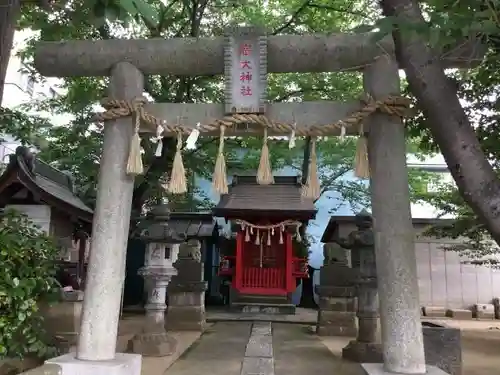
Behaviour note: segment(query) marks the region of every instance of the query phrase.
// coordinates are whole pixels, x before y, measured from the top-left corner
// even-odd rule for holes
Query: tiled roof
[[[232,185],[230,186],[228,194],[221,196],[220,202],[213,210],[215,216],[225,217],[248,213],[262,214],[278,214],[298,216],[307,220],[314,218],[316,211],[313,200],[302,196],[300,182],[299,178],[295,176],[275,176],[275,184],[267,185],[259,185],[256,181],[256,176],[234,176]]]
[[[74,193],[72,180],[70,176],[42,161],[37,159],[25,147],[18,147],[15,154],[10,155],[10,161],[6,169],[0,177],[0,182],[11,184],[9,181],[17,181],[24,185],[27,189],[40,196],[47,204],[52,205],[64,210],[72,210],[73,214],[87,222],[91,222],[93,211]]]

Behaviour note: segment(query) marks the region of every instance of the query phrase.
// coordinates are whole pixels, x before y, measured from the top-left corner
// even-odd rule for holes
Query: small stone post
[[[206,324],[205,311],[205,292],[207,288],[207,284],[204,280],[204,266],[201,260],[201,246],[200,241],[192,239],[185,243],[180,245],[179,256],[174,265],[178,271],[176,276],[173,277],[168,287],[169,302],[166,326],[168,330],[191,330],[196,331],[203,330]]]
[[[324,245],[324,264],[321,268],[320,275],[320,285],[316,286],[316,290],[319,296],[319,304],[318,319],[316,331],[318,335],[325,336],[346,336],[350,337],[356,335],[355,301],[354,296],[355,290],[353,282],[353,270],[347,266],[347,260],[344,254],[338,254],[345,252],[336,244],[328,243]],[[338,256],[333,256],[334,251]]]
[[[368,363],[379,363],[383,361],[381,344],[377,342],[378,313],[379,307],[376,272],[375,255],[373,244],[373,235],[365,236],[366,242],[372,239],[371,246],[365,246],[351,249],[352,253],[358,253],[354,257],[360,260],[357,267],[358,275],[356,280],[357,290],[357,302],[358,332],[357,339],[352,341],[342,350],[342,357],[352,361]]]
[[[177,273],[173,265],[178,255],[179,243],[186,238],[179,235],[169,227],[168,222],[171,214],[167,204],[155,207],[141,224],[141,237],[147,244],[144,267],[139,270],[139,274],[145,278],[148,298],[145,307],[146,312],[145,321],[142,331],[130,340],[129,347],[133,352],[148,356],[158,357],[171,355],[175,352],[177,343],[173,337],[167,334],[165,327],[166,295],[168,284]]]
[[[133,120],[129,117],[105,122],[103,149],[100,165],[96,204],[93,221],[92,236],[83,307],[81,326],[76,357],[81,360],[107,361],[115,359],[122,288],[125,275],[125,262],[134,182],[134,178],[125,174],[130,144],[133,133]],[[123,62],[114,66],[111,72],[109,91],[109,96],[115,99],[130,100],[143,94],[144,84],[143,74],[134,66],[129,63]]]
[[[426,374],[422,327],[420,316],[420,304],[414,240],[414,231],[411,218],[408,175],[406,163],[406,148],[404,127],[400,118],[377,112],[368,119],[369,129],[368,144],[370,172],[371,176],[370,183],[377,271],[384,366],[385,371],[403,374]],[[390,95],[400,95],[400,85],[397,63],[388,55],[381,55],[364,69],[364,84],[366,92],[376,100],[381,100]]]

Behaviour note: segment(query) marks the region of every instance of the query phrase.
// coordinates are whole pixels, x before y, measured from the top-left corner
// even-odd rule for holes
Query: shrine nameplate
[[[267,88],[267,36],[263,33],[261,29],[254,27],[231,27],[226,29],[226,39],[224,51],[225,73],[225,107],[226,113],[264,113],[266,100]]]

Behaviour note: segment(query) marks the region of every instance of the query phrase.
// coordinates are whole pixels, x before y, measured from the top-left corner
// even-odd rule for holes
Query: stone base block
[[[473,317],[477,318],[478,319],[491,320],[495,319],[495,308],[493,304],[475,304],[473,307]]]
[[[77,336],[80,328],[80,320],[82,311],[83,301],[77,301],[71,302],[65,301],[61,301],[49,306],[49,305],[41,306],[41,311],[44,318],[44,325],[47,332],[52,335],[63,336],[68,338],[68,341]]]
[[[354,337],[357,335],[356,314],[352,312],[326,311],[324,310],[319,310],[318,315],[317,334],[321,336],[337,336]]]
[[[163,333],[140,333],[134,336],[129,342],[129,351],[149,357],[160,357],[172,355],[176,351],[177,345],[177,340],[165,332]]]
[[[353,339],[342,351],[342,358],[355,362],[360,363],[377,363],[383,361],[383,357],[381,344],[377,343],[371,343],[359,342]]]
[[[463,309],[448,309],[446,315],[451,318],[459,320],[471,320],[472,318],[472,312],[471,310]]]
[[[379,363],[364,363],[361,365],[366,375],[395,375],[394,373],[386,371],[383,364]],[[447,375],[447,373],[437,367],[433,366],[426,366],[426,371],[425,375]]]
[[[116,353],[115,359],[107,361],[84,361],[76,359],[76,353],[70,353],[46,361],[45,364],[55,364],[61,366],[61,373],[58,375],[141,375],[141,355],[135,354]]]
[[[231,310],[243,313],[268,314],[278,314],[291,315],[295,314],[296,310],[296,306],[291,304],[281,304],[259,303],[246,303],[234,302],[236,303],[231,303],[230,308]]]
[[[203,331],[206,326],[206,321],[205,306],[169,306],[166,318],[165,326],[168,331]]]
[[[428,317],[432,317],[441,318],[446,317],[446,311],[445,307],[437,306],[424,306],[423,311],[424,312],[424,316]]]

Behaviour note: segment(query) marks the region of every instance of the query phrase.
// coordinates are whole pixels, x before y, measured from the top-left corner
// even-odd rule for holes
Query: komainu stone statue
[[[180,255],[194,260],[199,263],[200,263],[202,258],[201,255],[201,245],[200,241],[196,240],[189,240],[187,244],[185,246],[181,246],[181,250],[182,248],[187,253]]]
[[[366,210],[362,210],[359,214],[356,215],[355,222],[357,229],[349,234],[346,239],[339,238],[335,240],[337,244],[346,249],[361,251],[362,250],[374,250],[374,237],[372,227],[372,217]]]

